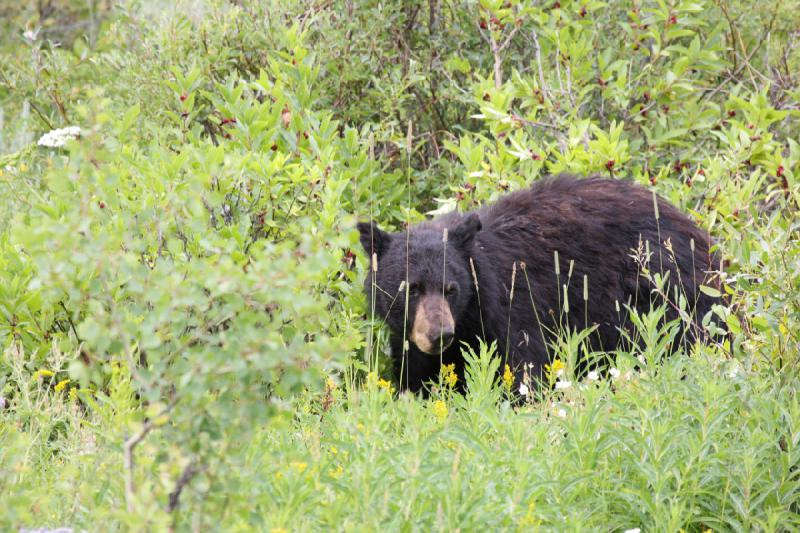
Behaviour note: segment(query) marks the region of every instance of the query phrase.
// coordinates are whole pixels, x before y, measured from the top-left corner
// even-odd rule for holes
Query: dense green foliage
[[[0,529],[62,525],[89,530],[234,529],[501,529],[790,530],[800,527],[800,402],[797,395],[800,318],[800,143],[800,48],[797,43],[800,14],[790,1],[770,0],[754,12],[748,2],[731,0],[408,1],[336,0],[328,2],[187,0],[179,2],[0,2],[0,375]],[[618,376],[578,383],[572,374],[580,336],[567,337],[553,350],[572,385],[520,403],[490,349],[473,355],[466,396],[455,394],[446,372],[429,400],[395,393],[386,370],[385,335],[367,319],[361,287],[365,265],[353,228],[356,218],[374,218],[390,228],[422,219],[426,213],[472,208],[545,175],[563,171],[639,181],[683,208],[718,239],[730,309],[720,310],[732,332],[730,342],[663,359],[667,330],[658,330],[658,312],[641,320],[644,350],[610,354]],[[78,125],[81,135],[58,146],[36,144],[49,130]]]

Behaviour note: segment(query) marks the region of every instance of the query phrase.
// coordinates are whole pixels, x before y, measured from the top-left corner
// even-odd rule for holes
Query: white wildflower
[[[570,388],[572,384],[571,381],[558,381],[555,386],[556,390],[564,390]]]
[[[567,414],[565,409],[561,408],[557,408],[555,412],[555,415],[560,418],[566,418]]]
[[[611,367],[613,368],[609,369],[609,373],[612,378],[613,379],[617,379],[620,375],[620,371],[615,367]]]
[[[735,366],[726,374],[729,379],[735,379],[739,372],[739,368]]]
[[[527,386],[523,383],[524,384],[520,384],[519,389],[519,393],[523,396],[527,397],[529,393],[529,390]]]
[[[593,370],[593,371],[588,372],[587,377],[588,381],[598,381],[600,377],[598,372]]]
[[[28,29],[23,32],[23,37],[30,43],[34,42],[37,39],[41,29],[41,27],[38,27],[34,29]]]
[[[640,528],[633,528],[632,529],[628,529],[623,533],[640,533]]]
[[[41,137],[38,142],[38,145],[48,147],[55,148],[64,146],[67,141],[80,137],[81,133],[80,127],[76,126],[70,126],[64,128],[52,130]]]

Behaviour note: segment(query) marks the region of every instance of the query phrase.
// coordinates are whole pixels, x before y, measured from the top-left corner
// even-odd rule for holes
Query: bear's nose
[[[442,349],[449,347],[452,342],[454,338],[454,332],[448,329],[442,331],[438,339],[434,339],[433,345],[438,348],[440,345]]]

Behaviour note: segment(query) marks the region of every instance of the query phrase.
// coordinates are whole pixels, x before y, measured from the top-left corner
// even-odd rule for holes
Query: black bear
[[[678,283],[693,313],[693,322],[685,330],[685,337],[693,341],[704,335],[700,321],[718,299],[700,291],[700,285],[711,283],[714,264],[708,234],[661,197],[655,203],[653,193],[633,183],[596,177],[583,179],[562,175],[541,180],[527,189],[506,195],[494,204],[468,214],[451,213],[392,234],[380,230],[373,222],[358,224],[361,243],[372,260],[365,286],[370,307],[375,317],[385,320],[391,332],[391,346],[401,388],[417,391],[438,375],[441,364],[455,363],[458,374],[463,375],[462,342],[475,347],[479,338],[497,343],[498,351],[520,379],[523,364],[536,376],[549,361],[547,344],[555,332],[566,327],[576,330],[597,326],[591,337],[592,349],[616,349],[627,323],[626,306],[646,313],[658,298],[653,289],[652,274],[659,273]],[[649,277],[642,275],[642,261],[634,259],[636,249],[639,256],[649,252]],[[669,305],[668,319],[677,316],[676,306]]]

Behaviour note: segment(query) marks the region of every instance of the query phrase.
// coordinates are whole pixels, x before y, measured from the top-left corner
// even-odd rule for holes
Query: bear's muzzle
[[[455,325],[448,302],[442,295],[423,295],[418,303],[413,324],[410,335],[410,340],[423,352],[429,354],[438,354],[445,350],[453,342]]]

